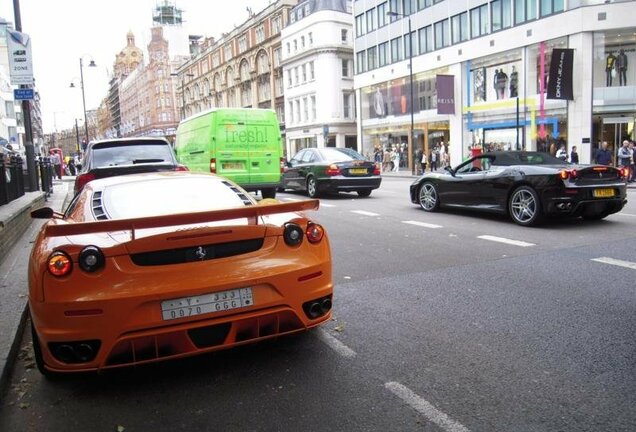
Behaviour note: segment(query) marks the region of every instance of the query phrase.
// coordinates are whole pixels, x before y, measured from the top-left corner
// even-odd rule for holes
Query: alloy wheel
[[[426,211],[433,211],[437,208],[438,204],[438,197],[437,192],[434,185],[430,183],[424,183],[420,189],[419,197],[419,201],[422,208]]]
[[[513,218],[520,223],[525,224],[531,223],[535,218],[538,209],[537,206],[537,200],[530,190],[526,189],[519,189],[512,195],[510,207]]]
[[[308,196],[313,198],[317,196],[317,189],[316,182],[313,176],[307,179],[307,190]]]

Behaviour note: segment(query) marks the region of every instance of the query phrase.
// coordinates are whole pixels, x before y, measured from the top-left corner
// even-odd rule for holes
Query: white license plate
[[[254,305],[253,304],[252,288],[248,287],[196,296],[186,297],[164,301],[161,303],[162,315],[163,320],[170,320],[210,313],[220,312]]]

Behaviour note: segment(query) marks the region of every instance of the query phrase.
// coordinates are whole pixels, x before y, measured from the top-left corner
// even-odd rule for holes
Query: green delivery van
[[[176,137],[175,150],[178,161],[192,171],[199,172],[211,172],[232,180],[248,191],[260,191],[263,198],[274,198],[277,190],[281,185],[281,177],[284,166],[283,149],[279,125],[275,111],[268,109],[234,108],[214,108],[183,120],[178,127]]]

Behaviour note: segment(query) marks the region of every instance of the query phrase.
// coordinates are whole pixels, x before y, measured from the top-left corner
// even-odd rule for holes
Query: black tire
[[[538,195],[534,189],[528,186],[520,186],[511,193],[508,203],[508,211],[511,218],[516,224],[523,226],[536,226],[542,221],[543,217],[541,202]]]
[[[371,194],[372,190],[370,189],[365,189],[361,190],[358,190],[357,193],[360,197],[369,197]]]
[[[44,377],[50,380],[54,380],[60,378],[61,374],[46,369],[45,364],[42,353],[41,345],[32,321],[31,322],[31,326],[32,342],[35,362],[38,370]]]
[[[311,198],[315,198],[319,196],[317,184],[315,177],[311,176],[310,175],[307,179],[306,183],[307,195]]]
[[[421,207],[424,211],[431,212],[436,212],[439,208],[440,202],[438,192],[436,186],[428,181],[423,183],[418,190],[418,202]]]
[[[261,191],[261,195],[263,199],[268,199],[266,198],[273,199],[274,199],[276,195],[276,188],[270,188],[268,189],[262,189]]]

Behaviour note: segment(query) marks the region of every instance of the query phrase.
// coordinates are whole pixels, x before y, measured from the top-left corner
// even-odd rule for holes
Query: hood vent
[[[242,200],[243,204],[247,206],[249,205],[253,205],[252,201],[239,189],[230,183],[226,181],[222,181],[222,183],[228,187],[234,192],[236,193],[238,197]]]
[[[92,201],[92,209],[94,217],[98,220],[108,220],[109,218],[107,214],[104,209],[102,199],[102,191],[97,191],[93,194]]]

